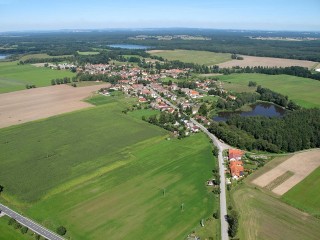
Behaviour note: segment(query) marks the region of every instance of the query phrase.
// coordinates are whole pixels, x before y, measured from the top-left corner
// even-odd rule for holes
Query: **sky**
[[[310,31],[320,31],[320,0],[266,0],[262,1],[256,0],[157,0],[61,0],[0,0],[0,32],[11,31],[42,30],[77,29],[98,29],[121,28],[169,28],[176,27],[199,28],[228,29],[269,30]]]

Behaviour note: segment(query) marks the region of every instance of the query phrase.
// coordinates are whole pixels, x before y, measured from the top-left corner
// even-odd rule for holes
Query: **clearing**
[[[59,85],[47,87],[31,89],[8,93],[0,94],[0,128],[6,127],[52,116],[92,106],[92,105],[82,101],[85,98],[89,97],[92,92],[100,89],[100,88],[109,86],[109,84],[98,85],[85,87],[76,87],[76,88],[66,85]]]
[[[71,78],[75,76],[76,74],[66,70],[53,70],[48,68],[44,68],[36,67],[32,65],[28,64],[22,65],[17,65],[18,62],[0,62],[0,93],[4,93],[9,92],[26,89],[26,84],[33,84],[37,87],[51,86],[51,81],[52,79],[68,77]]]
[[[300,182],[319,166],[320,166],[320,149],[316,149],[309,151],[296,154],[266,173],[253,180],[252,183],[259,186],[263,188],[273,185],[273,188],[269,190],[278,195],[282,195],[293,187]],[[280,179],[285,175],[289,175],[286,178]],[[273,184],[274,180],[278,183]],[[290,172],[293,174],[286,174]]]
[[[262,57],[249,56],[241,55],[244,59],[242,60],[233,60],[226,62],[218,64],[219,67],[224,68],[230,68],[238,66],[241,67],[256,67],[260,66],[265,67],[283,67],[298,66],[305,67],[311,69],[319,63],[316,62],[303,60],[287,59],[280,58]]]
[[[218,205],[211,189],[205,186],[205,181],[211,177],[215,163],[210,142],[204,134],[199,134],[180,140],[176,139],[166,140],[167,132],[160,128],[142,121],[133,113],[124,114],[120,112],[134,100],[119,96],[116,101],[111,101],[96,107],[0,130],[0,136],[4,141],[0,141],[0,168],[7,170],[0,175],[0,181],[6,188],[1,197],[3,202],[52,229],[60,225],[67,226],[69,238],[76,239],[113,239],[182,239],[199,225],[200,220],[208,218],[216,209]],[[213,220],[212,225],[218,224],[218,220]]]
[[[248,74],[245,73],[241,74],[235,74],[219,76],[218,78],[223,82],[223,88],[230,91],[239,92],[253,92],[257,89],[254,87],[248,87],[249,81],[253,81],[262,86],[287,96],[292,100],[301,106],[307,108],[320,107],[320,81],[315,80],[311,79],[293,76],[285,75],[278,75],[252,74]]]
[[[231,54],[225,53],[218,53],[206,51],[184,50],[151,50],[146,52],[157,56],[162,57],[171,61],[174,60],[178,60],[183,62],[201,64],[207,65],[209,66],[228,61],[231,59]]]

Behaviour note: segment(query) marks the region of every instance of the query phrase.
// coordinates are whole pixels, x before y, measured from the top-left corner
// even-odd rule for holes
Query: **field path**
[[[101,85],[97,85],[85,87],[79,87],[75,88],[67,85],[61,85],[25,90],[15,92],[0,94],[0,128],[6,127],[40,119],[85,108],[92,106],[88,103],[82,101],[84,98],[89,97],[91,93],[98,90],[103,87],[107,87],[111,84],[105,84]]]

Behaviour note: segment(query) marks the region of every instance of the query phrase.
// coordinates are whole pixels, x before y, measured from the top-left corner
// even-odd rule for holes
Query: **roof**
[[[229,159],[236,158],[241,158],[244,154],[245,153],[241,150],[237,149],[229,149]]]
[[[241,161],[231,161],[229,166],[230,168],[231,174],[232,176],[236,176],[239,177],[243,175],[244,168],[243,166],[243,162]]]

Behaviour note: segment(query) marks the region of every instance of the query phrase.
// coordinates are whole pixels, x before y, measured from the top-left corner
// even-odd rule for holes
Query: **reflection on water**
[[[286,111],[282,108],[278,106],[274,105],[270,103],[259,103],[251,106],[252,110],[248,112],[240,112],[242,111],[234,112],[220,112],[218,116],[213,118],[214,121],[225,121],[233,115],[235,114],[239,114],[241,116],[257,116],[276,117],[280,117],[284,115]]]

